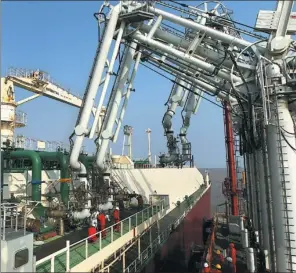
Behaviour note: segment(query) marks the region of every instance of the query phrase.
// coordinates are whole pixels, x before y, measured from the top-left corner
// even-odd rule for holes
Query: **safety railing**
[[[27,216],[20,213],[22,207],[20,204],[10,203],[2,203],[0,208],[1,212],[1,220],[0,218],[1,227],[0,225],[1,231],[1,240],[5,240],[8,234],[12,233],[16,231],[23,230],[25,236],[26,232],[26,227],[25,229]]]
[[[185,201],[187,205],[183,213],[176,220],[169,224],[167,228],[153,240],[151,244],[143,251],[141,252],[140,256],[133,261],[129,266],[122,270],[126,273],[131,273],[140,272],[142,268],[146,265],[163,244],[166,242],[170,235],[172,225],[176,228],[184,219],[194,206],[200,199],[202,196],[201,194],[199,195],[195,195],[195,201],[194,199],[192,203],[187,203],[186,199]],[[202,186],[201,190],[206,188]]]
[[[117,224],[113,224],[113,225],[97,233],[75,243],[71,245],[67,241],[66,247],[36,262],[36,272],[66,272],[75,266],[115,241],[158,213],[162,212],[168,208],[164,200],[160,200],[159,204],[148,207],[137,213],[121,221]],[[89,243],[89,239],[94,236],[97,236],[97,241],[93,243]],[[105,238],[103,238],[103,234],[107,234]]]

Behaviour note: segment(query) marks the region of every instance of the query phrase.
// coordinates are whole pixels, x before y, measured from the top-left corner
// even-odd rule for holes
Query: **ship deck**
[[[170,234],[170,228],[173,223],[184,214],[185,211],[189,209],[193,202],[202,196],[206,189],[206,185],[202,185],[192,196],[191,200],[184,201],[167,215],[160,220],[159,221],[159,229],[156,224],[152,225],[149,232],[144,233],[141,238],[140,243],[140,249],[142,254],[140,259],[136,259],[139,254],[138,244],[134,244],[126,253],[125,260],[126,267],[129,267],[130,271],[140,272],[150,261],[168,238]],[[71,268],[85,260],[86,252],[89,257],[103,248],[112,243],[112,239],[111,236],[113,236],[113,241],[117,239],[126,233],[132,228],[134,228],[141,223],[147,220],[151,217],[151,214],[156,214],[159,207],[154,207],[154,212],[147,214],[143,214],[143,217],[139,217],[139,212],[136,220],[135,214],[131,218],[131,223],[128,221],[122,221],[122,235],[117,232],[108,230],[106,239],[101,239],[101,247],[100,244],[100,240],[94,243],[89,243],[86,251],[86,246],[85,242],[78,243],[76,246],[70,248],[70,268]],[[66,272],[66,251],[55,257],[54,268],[54,272]],[[123,272],[122,260],[119,259],[114,262],[114,258],[110,258],[110,261],[105,261],[105,265],[108,267],[108,272]],[[51,272],[52,267],[50,259],[38,265],[36,272]],[[157,240],[157,244],[151,244]],[[109,267],[109,263],[114,263]]]
[[[79,241],[84,239],[87,235],[88,230],[87,226],[82,228],[68,233],[63,236],[58,236],[48,239],[44,245],[34,247],[34,254],[36,258],[37,261],[57,251],[58,251],[66,246],[66,241],[70,241],[70,244],[73,244]],[[120,212],[120,215],[122,219],[123,220],[129,217],[138,212],[136,208],[130,208]],[[111,222],[107,222],[107,228],[113,224],[112,220]]]
[[[125,256],[126,272],[140,272],[151,262],[152,258],[160,271],[163,266],[163,263],[157,259],[156,255],[161,248],[169,238],[170,234],[172,234],[171,227],[176,221],[178,219],[188,210],[191,204],[185,201],[182,202],[182,203],[171,211],[165,216],[159,220],[159,227],[156,223],[150,228],[149,232],[146,232],[141,238],[141,244],[140,246],[142,254],[138,260],[137,257],[139,254],[137,243],[127,252]],[[192,196],[192,201],[199,200],[205,193],[207,189],[205,185],[202,185]],[[109,272],[116,273],[123,272],[123,264],[121,260],[119,260],[111,266]],[[183,272],[184,267],[174,268],[174,272]],[[175,266],[179,265],[179,261],[177,261]],[[161,264],[156,264],[159,262]],[[178,230],[178,226],[176,230]]]
[[[70,246],[70,268],[72,268],[86,259],[86,255],[88,257],[101,250],[140,224],[147,220],[153,215],[157,214],[160,210],[160,206],[154,206],[147,209],[142,210],[142,213],[137,213],[126,219],[121,221],[121,232],[117,232],[112,228],[106,228],[107,234],[106,238],[100,240],[99,237],[96,242],[87,244],[86,247],[85,239],[87,233],[84,233],[83,240],[78,241],[78,238],[74,239],[74,243]],[[54,257],[54,271],[52,271],[51,259],[48,260],[37,265],[36,272],[67,272],[66,267],[67,255],[66,251],[61,251],[62,253]],[[63,248],[66,246],[64,244]]]
[[[215,251],[219,249],[221,253],[228,248],[230,243],[234,243],[236,251],[237,251],[236,272],[243,273],[248,272],[246,262],[246,256],[243,249],[241,240],[241,236],[230,232],[228,227],[227,220],[225,214],[218,214],[216,217],[215,229],[214,236],[209,239],[209,244],[210,260],[211,268],[214,272],[215,266],[219,262],[217,257]]]

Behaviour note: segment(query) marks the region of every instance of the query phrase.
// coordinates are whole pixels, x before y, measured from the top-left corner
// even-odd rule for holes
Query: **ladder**
[[[287,270],[289,270],[289,272],[293,272],[293,264],[294,263],[292,258],[293,254],[292,255],[291,236],[290,228],[292,225],[288,222],[290,222],[289,211],[288,205],[292,205],[288,201],[291,197],[291,188],[288,188],[287,185],[290,185],[291,181],[289,181],[289,174],[285,171],[290,166],[286,166],[284,156],[283,149],[289,144],[282,145],[282,138],[283,138],[281,129],[280,124],[281,119],[280,118],[278,110],[278,101],[275,95],[275,101],[276,109],[275,113],[276,117],[277,135],[277,143],[278,143],[277,147],[279,154],[279,161],[281,182],[282,194],[282,199],[284,208],[284,212],[286,236],[285,241],[286,239],[286,248],[287,254],[286,252],[288,266]]]

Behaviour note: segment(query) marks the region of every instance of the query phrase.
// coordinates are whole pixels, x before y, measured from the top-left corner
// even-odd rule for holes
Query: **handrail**
[[[155,238],[151,244],[143,251],[141,253],[139,258],[137,258],[124,269],[123,270],[124,273],[131,273],[140,272],[142,268],[139,268],[139,265],[142,266],[149,261],[149,256],[152,256],[158,249],[168,238],[170,234],[171,230],[171,227],[172,223],[175,227],[179,226],[179,225],[191,210],[200,199],[203,195],[201,195],[196,198],[193,203],[188,205],[183,214],[178,217],[174,222],[169,224],[167,228]]]
[[[86,259],[91,256],[88,252],[88,239],[96,235],[99,237],[98,242],[99,246],[98,251],[105,247],[102,244],[102,232],[111,233],[111,239],[110,244],[139,225],[140,224],[149,219],[156,214],[162,211],[167,208],[168,204],[164,201],[167,201],[163,199],[157,204],[148,207],[137,213],[136,213],[129,217],[121,221],[117,224],[113,224],[113,225],[105,229],[83,239],[70,245],[68,245],[64,248],[36,262],[36,267],[41,266],[50,260],[51,262],[51,268],[50,272],[55,272],[54,263],[55,257],[62,254],[66,253],[66,272],[71,269],[70,258],[71,250],[84,245],[85,252],[84,259]],[[116,225],[120,225],[120,230],[119,237],[117,237],[114,231]],[[128,223],[128,230],[124,230],[125,223]],[[132,220],[135,220],[135,223],[132,223]]]

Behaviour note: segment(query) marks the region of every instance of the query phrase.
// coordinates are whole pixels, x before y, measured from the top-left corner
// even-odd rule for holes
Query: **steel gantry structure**
[[[296,33],[295,16],[292,12],[294,1],[278,1],[276,11],[260,11],[255,26],[256,31],[268,32],[269,36],[261,36],[236,27],[239,23],[232,21],[229,10],[217,1],[211,10],[206,3],[197,7],[173,1],[122,1],[114,6],[105,1],[100,11],[106,10],[104,33],[99,45],[85,94],[83,103],[74,132],[75,138],[70,157],[70,164],[73,170],[80,170],[79,154],[85,137],[93,138],[97,117],[89,128],[90,117],[103,74],[107,73],[100,94],[100,106],[104,102],[112,75],[113,86],[109,97],[105,116],[96,141],[97,145],[96,164],[106,182],[110,176],[110,166],[106,157],[109,141],[116,141],[133,86],[135,77],[140,63],[172,77],[168,77],[174,84],[167,103],[168,108],[163,119],[163,125],[167,139],[168,154],[160,156],[160,162],[164,164],[184,164],[191,154],[191,145],[186,137],[192,113],[196,113],[200,101],[204,94],[215,96],[228,105],[235,135],[239,136],[246,165],[248,216],[252,219],[253,227],[259,234],[260,248],[270,254],[270,267],[275,272],[294,272],[296,268],[296,193],[296,174],[295,133],[294,122],[296,110],[295,91],[295,43],[288,35]],[[184,107],[183,125],[180,131],[181,149],[178,144],[172,128],[172,119],[178,106]],[[116,59],[121,49],[120,45],[124,49],[117,73],[113,72]],[[256,42],[250,42],[242,38],[242,34],[255,38]],[[105,72],[105,65],[110,51],[111,57],[108,67]]]

